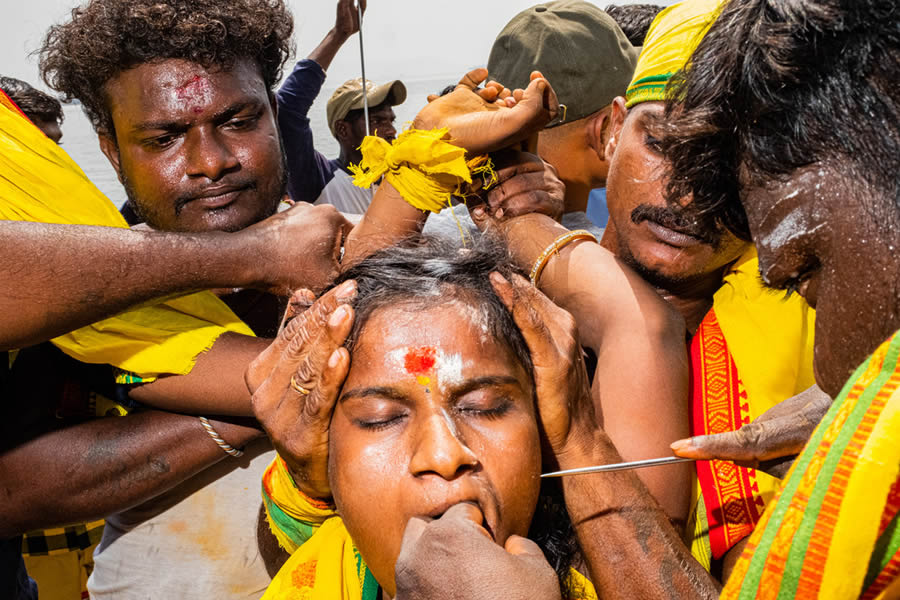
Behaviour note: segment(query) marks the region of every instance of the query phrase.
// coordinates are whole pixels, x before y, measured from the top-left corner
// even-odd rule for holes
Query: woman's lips
[[[438,519],[453,506],[462,503],[468,503],[478,508],[482,515],[482,522],[478,524],[485,529],[492,539],[496,540],[495,531],[496,523],[494,522],[497,515],[493,514],[493,511],[486,510],[484,506],[477,500],[464,500],[462,501],[452,502],[444,504],[437,508],[429,512],[426,516],[432,519]]]
[[[660,241],[668,245],[676,247],[689,247],[699,245],[704,243],[700,238],[668,228],[653,221],[645,219],[644,223],[649,231]]]

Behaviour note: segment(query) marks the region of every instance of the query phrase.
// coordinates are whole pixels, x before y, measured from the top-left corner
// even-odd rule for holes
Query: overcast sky
[[[460,75],[470,67],[483,64],[496,35],[505,23],[518,12],[534,4],[534,0],[370,0],[364,27],[367,75],[375,81],[397,78],[411,80]],[[42,88],[35,58],[28,55],[39,46],[49,25],[64,20],[72,7],[82,4],[82,0],[4,0],[4,17],[0,23],[0,73],[22,79]],[[288,0],[295,18],[295,37],[298,57],[304,56],[313,49],[334,23],[336,0]],[[354,37],[340,52],[329,70],[329,80],[339,82],[359,75],[358,41]],[[616,0],[615,4],[627,4],[630,0]],[[595,2],[602,7],[614,1]],[[670,0],[658,4],[672,4]]]

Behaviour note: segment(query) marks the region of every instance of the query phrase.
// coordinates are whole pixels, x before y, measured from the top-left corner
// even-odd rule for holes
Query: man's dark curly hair
[[[280,78],[283,65],[292,52],[293,18],[282,0],[91,0],[83,6],[73,9],[70,21],[51,27],[39,51],[41,75],[50,87],[63,93],[67,99],[78,98],[96,130],[112,133],[111,115],[104,89],[107,82],[121,73],[144,63],[176,59],[184,59],[204,66],[228,69],[239,59],[249,58],[258,64],[264,84],[271,90]]]
[[[781,179],[798,168],[830,159],[844,165],[857,178],[882,191],[900,205],[900,94],[896,85],[900,75],[900,7],[895,0],[732,0],[723,10],[695,52],[684,74],[672,83],[666,119],[660,121],[661,151],[672,163],[667,195],[672,200],[694,193],[693,206],[709,224],[719,224],[748,240],[749,230],[739,194],[741,185],[757,186]]]
[[[61,102],[52,96],[36,89],[26,82],[12,77],[0,76],[0,89],[10,97],[27,117],[32,121],[37,120],[62,124],[64,117]]]
[[[638,47],[643,46],[644,40],[651,24],[655,17],[666,7],[652,4],[631,4],[627,5],[609,5],[604,10],[620,27],[633,46]]]

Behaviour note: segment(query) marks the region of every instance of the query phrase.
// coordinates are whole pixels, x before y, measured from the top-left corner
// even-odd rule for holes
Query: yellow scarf
[[[626,92],[626,106],[630,107],[641,102],[666,100],[665,88],[672,75],[683,68],[718,14],[720,5],[723,0],[687,0],[669,7],[658,14],[652,23],[645,38],[631,82]]]
[[[794,463],[775,501],[771,503],[758,527],[753,532],[722,593],[722,599],[749,600],[755,598],[818,598],[834,600],[897,598],[900,591],[900,542],[898,516],[900,509],[900,399],[900,331],[876,350],[848,381]]]
[[[342,521],[330,504],[308,498],[294,484],[282,458],[276,457],[263,476],[262,493],[270,528],[283,548],[292,554],[270,584],[262,600],[380,600],[379,586],[362,559]],[[598,600],[593,585],[573,568],[569,575],[568,586],[572,593],[566,600]]]
[[[753,420],[778,403],[807,389],[815,383],[813,368],[813,340],[815,313],[797,294],[786,300],[783,292],[772,291],[763,286],[758,273],[758,261],[755,249],[751,247],[732,267],[723,279],[723,284],[714,296],[713,307],[697,336],[707,334],[702,328],[717,325],[736,369],[735,394],[718,394],[721,388],[728,387],[729,373],[715,371],[715,348],[706,352],[705,370],[693,365],[696,381],[698,372],[709,374],[713,380],[704,392],[702,419],[708,424],[726,423],[725,429],[734,429]],[[697,471],[705,483],[695,480],[689,533],[692,554],[709,570],[713,555],[731,547],[750,532],[777,491],[781,481],[762,472],[737,468],[733,464],[713,461],[711,465],[698,462]],[[709,539],[711,520],[707,518],[707,509],[713,510],[724,527],[718,530],[716,540]],[[697,420],[698,398],[692,398],[694,421],[692,432],[698,434]],[[698,361],[692,344],[692,362]],[[729,510],[722,513],[719,508],[728,506]]]
[[[146,382],[161,374],[186,374],[192,369],[197,355],[208,349],[225,330],[253,336],[252,331],[220,300],[209,292],[201,292],[126,312],[54,339],[53,343],[69,355],[83,362],[107,364],[135,373]],[[0,219],[64,224],[93,225],[127,228],[127,224],[110,201],[98,190],[70,157],[19,112],[7,97],[0,95]]]

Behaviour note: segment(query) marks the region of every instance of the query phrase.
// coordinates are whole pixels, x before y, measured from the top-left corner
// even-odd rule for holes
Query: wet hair
[[[625,34],[631,44],[636,47],[643,46],[644,40],[651,24],[655,18],[665,7],[652,4],[630,4],[628,5],[609,5],[604,10],[619,26]]]
[[[409,239],[400,245],[381,250],[343,272],[335,285],[349,279],[357,280],[358,296],[354,303],[355,321],[346,345],[351,352],[368,320],[374,312],[382,308],[402,305],[418,310],[434,307],[455,299],[464,302],[476,310],[480,310],[492,337],[506,345],[531,378],[533,365],[528,347],[512,316],[492,287],[488,276],[495,270],[509,279],[514,272],[520,273],[512,264],[505,246],[485,236],[480,237],[474,248],[460,249],[456,243],[439,237],[422,236]],[[530,538],[538,544],[557,573],[561,587],[565,590],[570,568],[574,563],[579,551],[574,530],[565,508],[558,482],[544,482],[529,534]]]
[[[740,199],[741,185],[756,186],[782,179],[798,168],[822,161],[834,161],[900,205],[900,96],[895,85],[900,77],[900,14],[895,0],[733,0],[727,4],[693,55],[685,72],[673,80],[665,118],[655,135],[661,140],[661,150],[671,163],[667,195],[671,201],[693,192],[692,208],[710,225],[720,224],[746,240],[751,237]]]
[[[181,59],[199,64],[206,68],[230,69],[239,59],[249,59],[258,65],[263,82],[270,91],[280,79],[283,64],[292,52],[293,19],[282,0],[91,0],[85,4],[72,10],[70,21],[51,27],[39,51],[41,76],[50,87],[63,93],[67,99],[78,98],[96,130],[113,134],[110,106],[105,93],[105,84],[123,72],[145,63]]]
[[[26,82],[12,77],[0,76],[0,89],[10,97],[27,117],[33,121],[37,120],[62,124],[64,117],[61,102],[52,96],[36,89]]]

